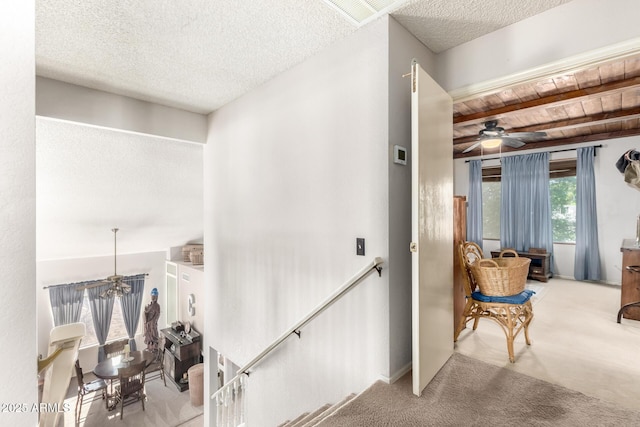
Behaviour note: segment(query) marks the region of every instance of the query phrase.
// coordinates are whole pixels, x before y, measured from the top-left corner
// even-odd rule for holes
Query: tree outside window
[[[575,243],[576,223],[576,192],[575,159],[550,164],[550,172],[552,176],[549,181],[550,187],[551,211],[554,243]],[[482,198],[483,204],[483,238],[489,240],[500,240],[500,199],[501,195],[500,166],[483,168]]]
[[[550,180],[550,192],[552,215],[553,235],[555,243],[575,243],[576,223],[576,176],[556,178]]]

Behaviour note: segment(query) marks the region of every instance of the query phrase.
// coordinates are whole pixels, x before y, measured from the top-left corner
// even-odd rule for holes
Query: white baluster
[[[246,407],[246,393],[248,382],[248,376],[243,374],[240,378],[241,397],[240,414],[240,425],[244,425],[246,421],[245,419]]]
[[[216,424],[218,427],[222,427],[223,419],[222,415],[223,410],[222,405],[222,398],[220,392],[216,397],[216,413],[217,413],[216,417],[217,421]]]

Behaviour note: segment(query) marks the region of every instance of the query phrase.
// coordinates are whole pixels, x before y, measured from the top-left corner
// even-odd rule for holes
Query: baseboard
[[[380,376],[380,380],[384,381],[385,383],[390,384],[394,383],[402,377],[412,369],[412,362],[409,362],[403,367],[396,371],[391,377],[387,377],[382,375]]]
[[[605,285],[616,286],[620,287],[621,286],[620,282],[602,281],[594,281],[591,283],[596,283]],[[562,275],[554,274],[553,278],[577,281],[576,280],[573,276],[566,276]]]

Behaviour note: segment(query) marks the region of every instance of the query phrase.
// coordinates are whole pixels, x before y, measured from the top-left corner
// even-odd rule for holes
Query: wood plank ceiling
[[[460,102],[454,102],[453,133],[453,158],[473,157],[481,154],[480,146],[467,153],[461,153],[478,141],[478,134],[487,120],[496,120],[506,133],[542,131],[547,133],[546,137],[527,142],[524,146],[518,149],[507,147],[481,150],[483,155],[507,152],[599,141],[640,134],[640,55],[577,70],[511,87]]]

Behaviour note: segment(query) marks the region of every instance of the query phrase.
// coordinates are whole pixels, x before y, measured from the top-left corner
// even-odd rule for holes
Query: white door
[[[412,65],[412,143],[411,147],[412,183],[412,325],[413,393],[418,396],[453,353],[453,202],[452,99],[415,61]]]

